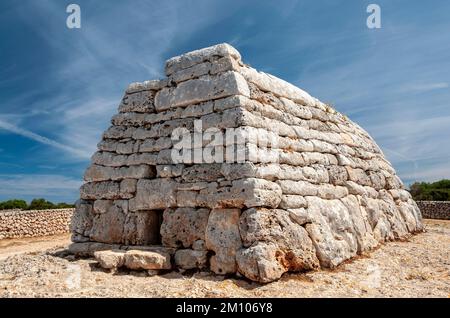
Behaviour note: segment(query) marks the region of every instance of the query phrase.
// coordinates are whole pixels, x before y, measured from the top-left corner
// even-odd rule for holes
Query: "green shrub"
[[[28,205],[26,201],[16,199],[0,202],[0,210],[20,209],[23,210],[41,210],[52,209],[73,208],[75,205],[63,202],[55,204],[42,198],[33,199],[29,205]]]
[[[11,200],[0,202],[0,210],[13,209],[26,209],[28,205],[27,204],[24,200],[13,199]]]
[[[410,186],[410,191],[412,196],[414,200],[433,201],[450,201],[450,180],[444,179],[433,183],[421,182],[416,182]]]

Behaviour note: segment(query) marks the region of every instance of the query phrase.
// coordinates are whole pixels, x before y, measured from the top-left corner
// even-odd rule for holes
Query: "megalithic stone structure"
[[[166,79],[130,84],[109,129],[104,134],[85,176],[85,180],[72,224],[73,240],[72,250],[84,251],[89,254],[102,249],[116,249],[105,266],[111,267],[124,265],[133,268],[155,269],[208,267],[217,274],[240,273],[251,280],[266,282],[276,280],[287,271],[301,271],[335,266],[386,241],[404,238],[423,229],[420,211],[380,149],[366,131],[346,117],[302,90],[274,76],[260,72],[244,64],[238,51],[226,43],[170,58],[166,63]],[[130,255],[130,250],[141,250]],[[154,254],[145,256],[145,250]]]

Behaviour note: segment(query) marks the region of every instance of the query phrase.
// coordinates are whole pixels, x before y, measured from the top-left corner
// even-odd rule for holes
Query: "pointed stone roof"
[[[131,84],[126,91],[110,127],[104,134],[85,176],[72,226],[74,249],[90,255],[99,249],[142,249],[154,254],[141,256],[145,252],[114,254],[115,266],[125,266],[129,263],[140,264],[154,260],[155,264],[143,268],[157,269],[160,263],[166,269],[171,260],[173,266],[185,269],[208,268],[218,274],[239,273],[255,281],[266,282],[278,279],[283,273],[335,266],[386,241],[405,238],[423,228],[420,211],[380,149],[366,131],[343,115],[299,88],[272,75],[260,72],[244,64],[238,51],[227,43],[173,57],[166,62],[166,79]],[[127,263],[119,257],[134,260]]]

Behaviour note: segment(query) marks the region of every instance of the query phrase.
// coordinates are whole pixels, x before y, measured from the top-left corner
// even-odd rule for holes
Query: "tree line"
[[[54,203],[46,200],[42,198],[37,198],[32,200],[29,205],[25,200],[15,199],[0,202],[0,210],[18,209],[23,210],[40,210],[53,209],[72,208],[75,206],[64,202],[58,203]]]
[[[444,179],[439,181],[431,183],[423,182],[416,182],[410,186],[410,191],[412,196],[414,200],[421,201],[419,200],[426,201],[450,201],[450,179]]]

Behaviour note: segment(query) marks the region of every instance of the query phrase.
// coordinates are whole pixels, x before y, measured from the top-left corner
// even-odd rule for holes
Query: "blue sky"
[[[163,62],[170,57],[191,50],[227,41],[238,49],[246,62],[256,68],[273,74],[293,83],[323,101],[329,103],[358,123],[372,135],[407,185],[416,180],[431,181],[450,177],[450,1],[363,0],[321,1],[219,1],[207,0],[203,1],[23,0],[2,0],[0,4],[0,199],[44,197],[54,201],[76,201],[83,173],[102,133],[109,125],[110,118],[116,111],[124,90],[130,82],[163,77]],[[70,30],[66,26],[66,6],[71,3],[80,4],[82,16],[82,28]],[[382,29],[366,28],[366,6],[374,2],[381,6]]]

